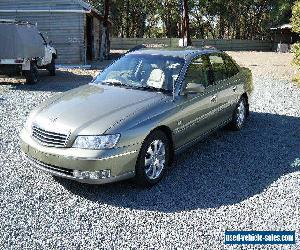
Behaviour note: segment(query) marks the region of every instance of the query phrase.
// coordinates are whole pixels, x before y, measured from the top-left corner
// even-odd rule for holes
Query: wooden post
[[[109,0],[104,0],[104,18],[102,26],[101,47],[100,45],[100,61],[102,61],[109,58],[110,48],[110,41],[109,28],[108,15],[109,17],[110,4]]]

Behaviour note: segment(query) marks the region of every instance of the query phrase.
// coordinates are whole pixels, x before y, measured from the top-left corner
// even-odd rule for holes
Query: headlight
[[[89,149],[93,149],[97,150],[104,149],[110,149],[116,146],[120,138],[120,134],[116,134],[114,135],[110,135],[90,136],[78,136],[75,141],[73,145],[74,148]]]

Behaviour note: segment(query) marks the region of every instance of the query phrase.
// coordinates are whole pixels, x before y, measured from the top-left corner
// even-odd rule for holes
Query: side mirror
[[[188,83],[185,90],[184,89],[184,94],[190,94],[195,93],[193,94],[198,93],[203,93],[205,90],[205,88],[203,84],[192,83]]]
[[[97,79],[98,74],[97,76],[93,77],[90,83],[94,83]]]

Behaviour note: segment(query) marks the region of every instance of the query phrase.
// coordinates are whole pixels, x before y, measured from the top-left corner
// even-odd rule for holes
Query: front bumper
[[[139,151],[140,145],[136,145],[127,147],[117,148],[109,150],[90,150],[71,148],[59,148],[47,147],[40,144],[33,139],[26,130],[23,130],[20,135],[21,139],[21,148],[27,159],[37,168],[52,175],[74,180],[79,182],[93,184],[102,184],[114,182],[130,178],[135,175],[135,167]],[[84,179],[73,176],[73,170],[88,171],[101,171],[110,170],[110,176],[106,178],[96,179]]]
[[[62,178],[74,180],[82,183],[93,184],[104,184],[121,181],[127,179],[134,177],[135,175],[134,170],[133,172],[129,172],[121,175],[107,178],[99,179],[87,179],[77,178],[72,175],[72,170],[68,171],[64,169],[50,165],[48,165],[28,156],[29,155],[25,155],[25,156],[30,163],[37,168],[43,171],[52,175],[57,176]]]

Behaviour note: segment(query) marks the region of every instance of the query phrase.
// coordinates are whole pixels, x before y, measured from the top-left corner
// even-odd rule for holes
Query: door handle
[[[237,86],[234,86],[233,89],[234,93],[237,89]]]
[[[217,100],[217,96],[216,95],[211,98],[211,102],[216,102]]]

